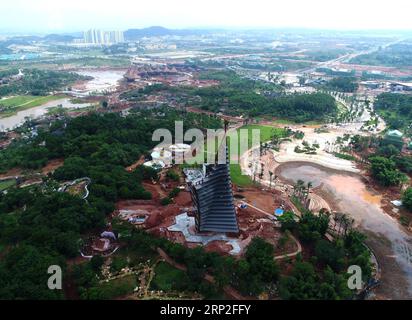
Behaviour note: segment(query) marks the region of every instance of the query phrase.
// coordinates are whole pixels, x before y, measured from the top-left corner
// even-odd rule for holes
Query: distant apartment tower
[[[101,30],[91,29],[92,30],[85,31],[84,34],[84,41],[85,43],[96,44],[113,44],[120,43],[124,42],[124,35],[122,31],[105,31]]]

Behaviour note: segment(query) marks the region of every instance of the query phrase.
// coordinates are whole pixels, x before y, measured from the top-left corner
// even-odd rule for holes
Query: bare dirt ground
[[[145,158],[144,160],[144,156],[143,155],[140,159],[125,169],[130,172],[131,171],[135,170],[138,166],[143,165]]]
[[[46,166],[42,168],[42,174],[46,175],[53,172],[64,164],[64,159],[55,159],[50,161],[49,161]]]
[[[275,256],[294,253],[298,248],[296,242],[290,239],[281,246],[279,240],[286,235],[278,228],[274,226],[273,221],[269,219],[268,215],[262,212],[262,210],[268,213],[273,213],[274,209],[278,207],[281,202],[273,193],[265,191],[259,190],[257,188],[254,190],[249,190],[241,194],[245,196],[243,200],[247,202],[249,200],[254,202],[253,206],[257,208],[249,207],[246,209],[238,209],[238,221],[241,232],[240,239],[242,239],[240,245],[243,250],[248,246],[251,240],[255,237],[261,237],[273,245],[275,249]],[[289,208],[285,207],[287,211]]]
[[[53,159],[55,160],[51,160],[46,164],[47,165],[37,172],[36,171],[30,172],[30,174],[34,174],[38,173],[44,175],[46,175],[53,172],[64,164],[64,160],[62,159]],[[4,173],[0,174],[0,179],[13,178],[20,176],[25,175],[25,173],[23,169],[19,168],[13,168]]]
[[[144,223],[135,225],[159,236],[165,237],[174,242],[182,244],[188,247],[195,247],[199,245],[198,243],[191,243],[186,240],[182,232],[173,231],[169,231],[168,228],[176,223],[176,217],[186,211],[190,217],[192,214],[193,205],[191,195],[188,191],[182,190],[173,200],[172,204],[165,206],[161,205],[160,200],[167,196],[171,190],[181,183],[169,181],[162,174],[159,183],[144,182],[143,187],[152,194],[152,200],[123,200],[118,202],[116,206],[115,216],[125,211],[134,212],[138,215],[143,215],[147,217]],[[238,239],[241,250],[240,256],[244,253],[244,249],[248,246],[251,240],[255,237],[262,237],[275,246],[275,255],[293,254],[298,248],[295,240],[291,239],[282,239],[282,246],[279,245],[279,241],[284,235],[280,228],[276,227],[271,219],[274,210],[280,206],[283,202],[278,192],[269,190],[263,191],[257,188],[250,188],[240,191],[233,191],[243,198],[236,201],[237,204],[243,201],[250,202],[253,207],[249,207],[246,209],[238,209],[238,220],[240,231]],[[214,251],[226,256],[234,248],[228,242],[219,240],[208,243],[204,248],[208,251]],[[190,230],[190,233],[195,234],[196,230]]]
[[[271,192],[263,192],[257,188],[250,188],[242,192],[236,193],[243,196],[245,201],[260,209],[268,212],[273,213],[275,209],[279,207],[281,204],[279,197],[275,196],[275,194]]]
[[[310,164],[288,163],[277,168],[281,176],[290,182],[300,179],[313,182],[315,186],[314,192],[325,200],[333,210],[347,214],[355,220],[355,226],[369,236],[366,242],[374,251],[381,269],[382,283],[377,292],[376,299],[412,299],[412,273],[411,269],[412,261],[412,238],[406,230],[400,226],[397,220],[386,213],[382,208],[382,196],[365,183],[365,179],[356,174],[343,173]]]
[[[373,248],[381,270],[381,283],[374,291],[376,300],[409,299],[410,295],[408,291],[408,285],[405,281],[404,276],[404,272],[397,262],[390,242],[385,238],[371,232],[363,230],[363,231],[367,236],[367,245]]]
[[[341,63],[336,67],[341,68],[351,69],[362,72],[363,71],[379,71],[390,74],[400,77],[405,76],[410,76],[412,73],[412,68],[401,68],[403,69],[392,67],[378,66],[362,65],[342,63]]]
[[[13,168],[4,173],[0,174],[0,179],[13,178],[21,175],[23,170],[19,168]]]

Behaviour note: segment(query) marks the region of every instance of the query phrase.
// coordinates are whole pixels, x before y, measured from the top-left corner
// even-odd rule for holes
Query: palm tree
[[[264,172],[264,163],[261,163],[261,166],[260,179],[263,180]]]
[[[227,132],[229,127],[229,122],[226,118],[224,121],[224,128],[225,132]]]
[[[342,219],[343,214],[339,212],[337,212],[334,214],[334,218],[333,218],[335,223],[334,226],[334,231],[335,229],[339,235],[341,230],[342,225],[342,221],[343,217]],[[339,224],[339,228],[337,231],[336,229],[336,225]]]
[[[354,219],[350,218],[345,214],[342,214],[341,219],[341,225],[343,228],[343,233],[346,237],[348,230],[350,230],[351,229],[354,223]]]
[[[307,184],[306,193],[306,201],[309,196],[310,190],[311,189],[313,185],[312,182],[308,182]]]
[[[294,188],[294,194],[295,192],[297,196],[301,201],[302,199],[302,192],[304,188],[304,181],[299,179],[299,181],[298,179]]]
[[[273,172],[271,171],[269,171],[270,181],[270,187],[269,187],[271,190],[272,182]]]
[[[309,200],[310,188],[312,187],[312,183],[308,181],[306,189],[305,187],[304,190],[304,194],[305,192],[304,197],[305,197],[304,202],[307,209],[309,209],[309,204],[310,204]]]

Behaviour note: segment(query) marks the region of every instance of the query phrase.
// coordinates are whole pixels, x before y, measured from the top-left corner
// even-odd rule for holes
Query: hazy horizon
[[[384,31],[412,31],[412,19],[408,16],[412,8],[412,2],[405,0],[396,1],[396,5],[387,5],[370,0],[359,1],[355,0],[340,1],[314,0],[310,2],[299,0],[292,1],[287,3],[262,0],[247,1],[243,0],[211,0],[207,2],[197,3],[187,0],[178,0],[174,1],[158,0],[155,4],[141,3],[130,0],[105,1],[91,0],[86,1],[76,0],[69,1],[55,0],[15,0],[11,1],[5,0],[0,5],[0,9],[4,14],[0,23],[0,33],[51,33],[78,32],[92,28],[103,29],[124,30],[132,28],[142,28],[152,26],[162,26],[176,29],[197,28],[246,29],[311,29],[341,31],[371,31],[375,30]]]

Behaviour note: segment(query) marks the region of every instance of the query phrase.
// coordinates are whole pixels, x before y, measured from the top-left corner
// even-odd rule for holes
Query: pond
[[[368,188],[362,180],[361,176],[351,173],[340,172],[309,163],[287,163],[281,165],[276,169],[282,181],[283,180],[292,183],[296,183],[298,179],[308,182],[312,182],[313,187],[319,187],[330,196],[329,201],[333,201],[335,206],[343,213],[349,214],[355,221],[355,225],[361,229],[371,233],[382,239],[388,239],[393,256],[406,274],[409,284],[409,291],[412,295],[412,237],[407,234],[401,227],[396,219],[385,213],[381,206],[381,196],[368,189]]]

